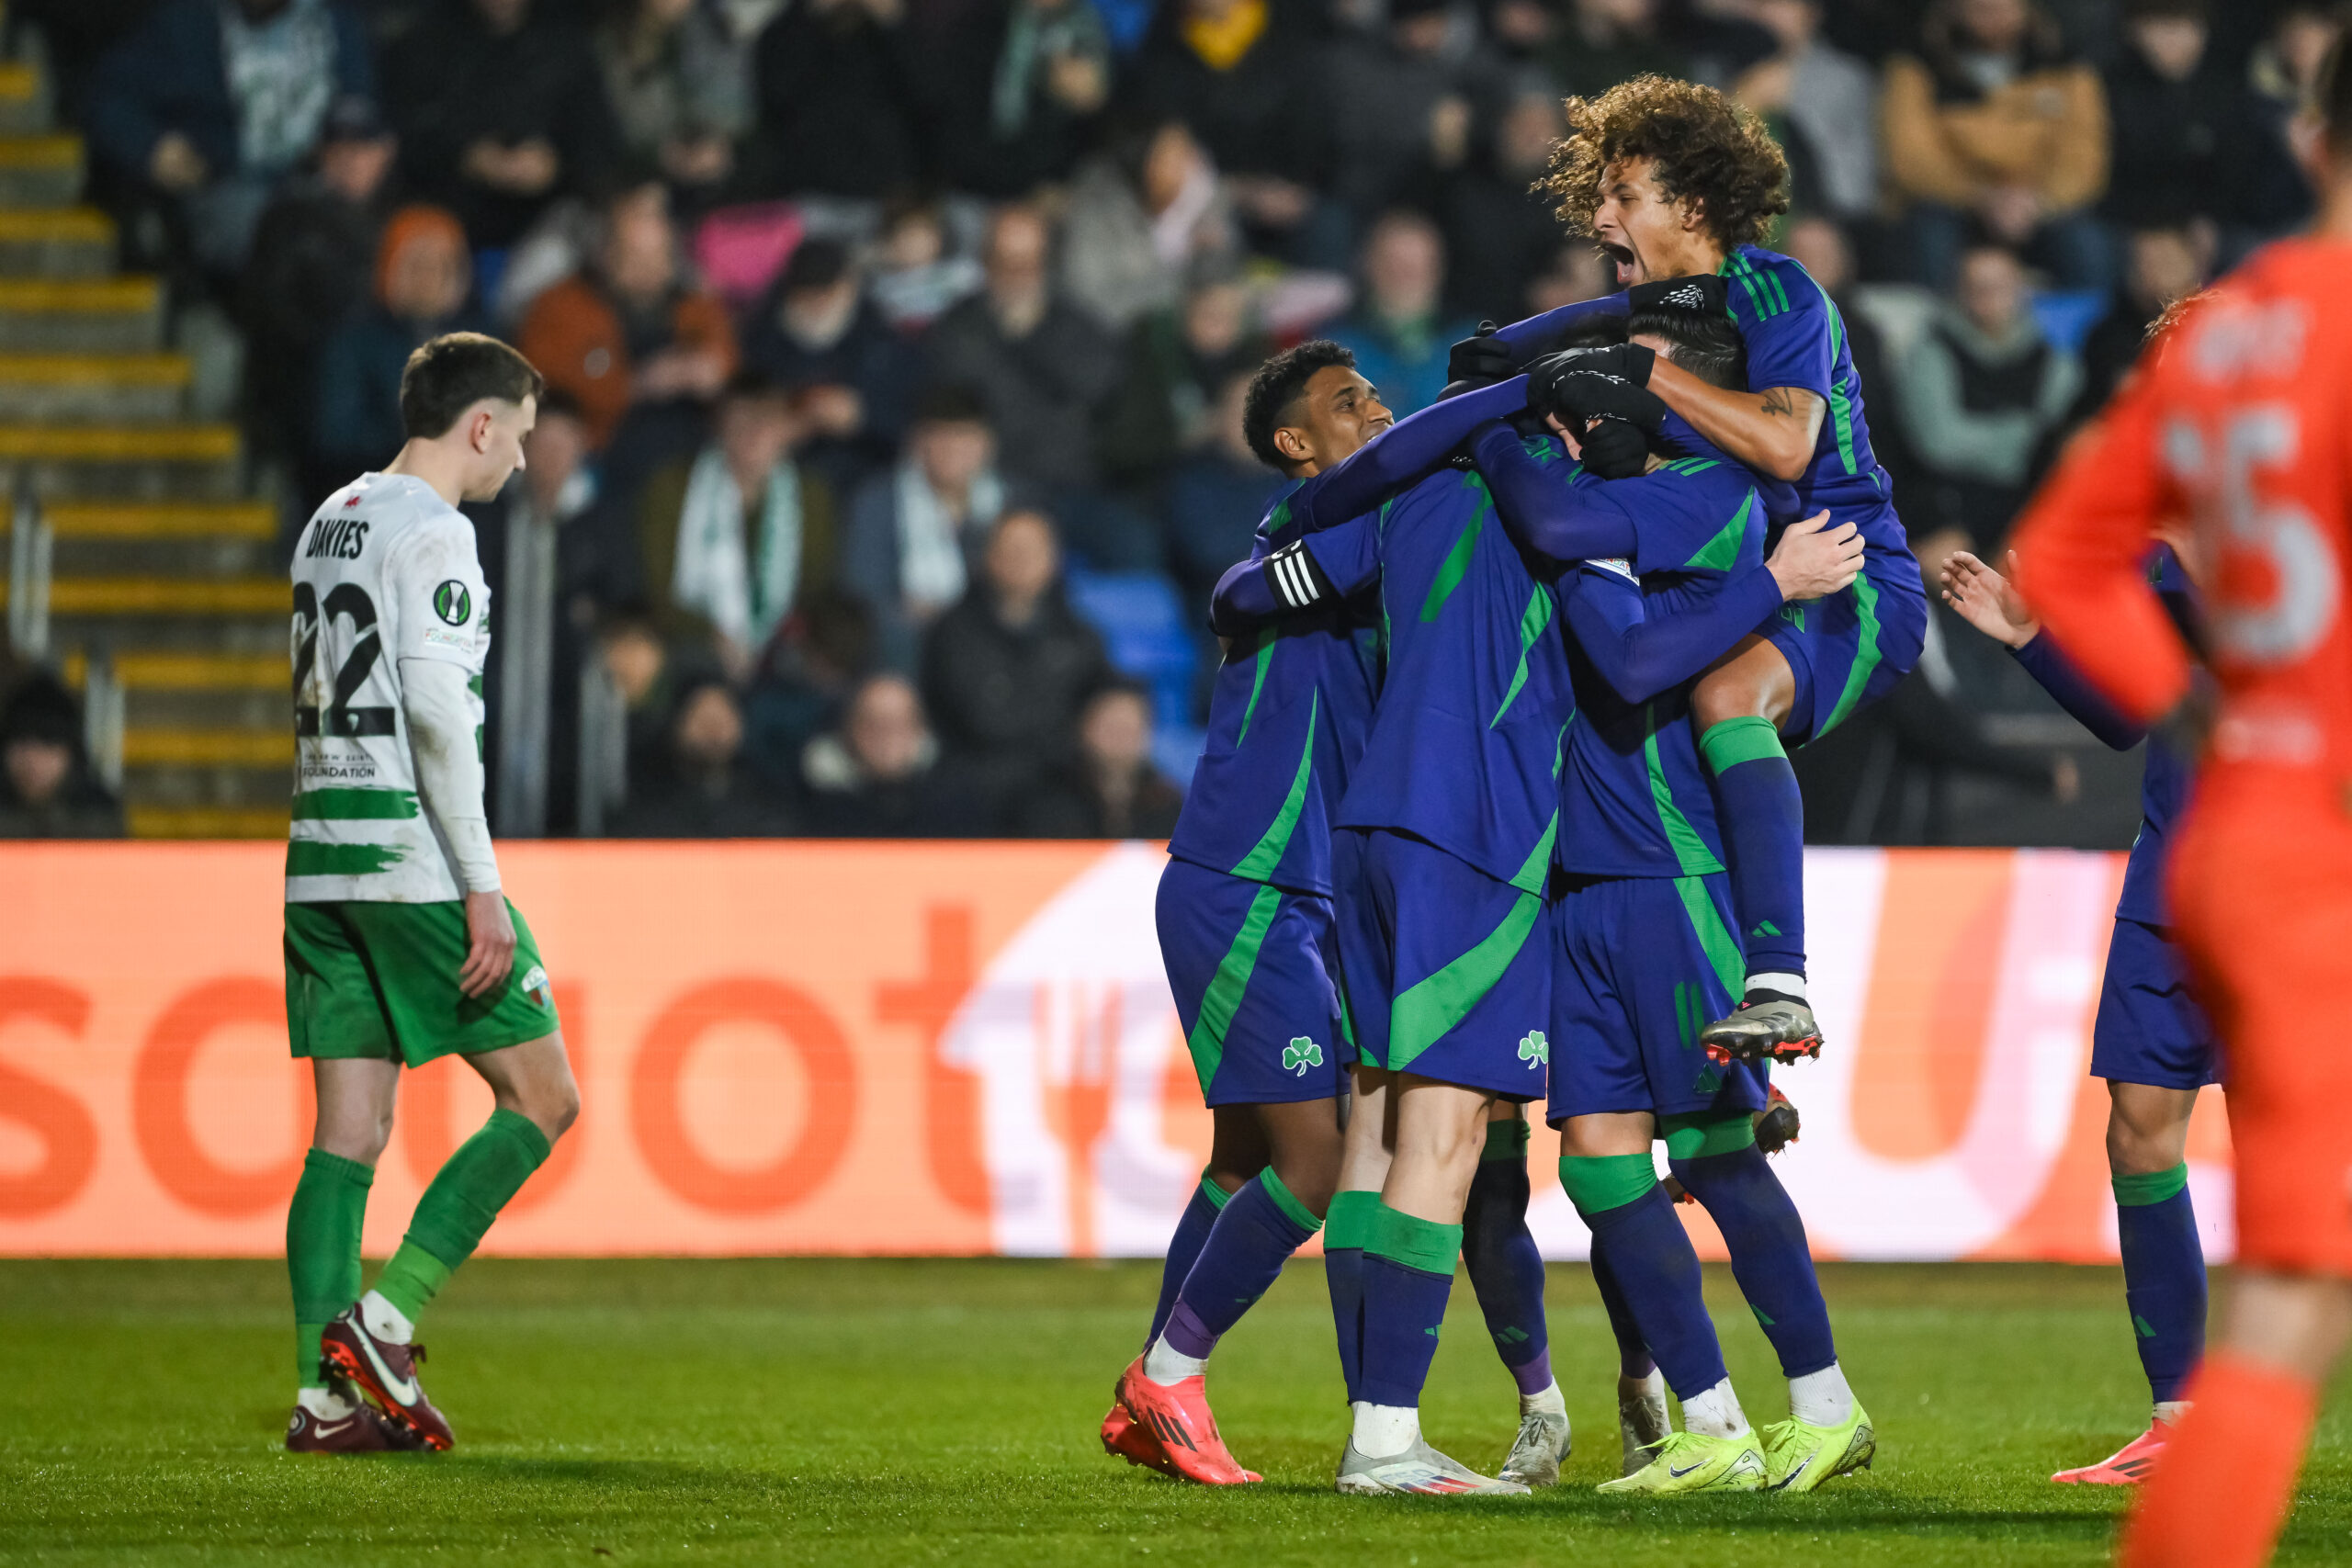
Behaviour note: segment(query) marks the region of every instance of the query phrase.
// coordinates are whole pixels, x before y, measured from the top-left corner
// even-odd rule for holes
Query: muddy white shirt
[[[444,660],[464,670],[477,746],[483,716],[481,682],[490,644],[489,601],[471,524],[421,479],[370,472],[329,498],[305,526],[294,549],[291,654],[298,768],[287,869],[287,901],[443,902],[463,895],[452,852],[421,799],[400,673],[401,660]]]

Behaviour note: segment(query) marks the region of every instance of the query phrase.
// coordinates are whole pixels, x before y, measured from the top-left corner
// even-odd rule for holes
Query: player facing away
[[[292,1054],[311,1060],[316,1090],[316,1132],[288,1214],[288,1260],[296,1325],[298,1393],[286,1447],[311,1453],[452,1445],[451,1427],[421,1389],[415,1321],[575,1118],[579,1101],[545,970],[527,924],[503,896],[483,804],[481,682],[489,643],[489,596],[461,502],[490,500],[520,467],[542,381],[519,353],[486,335],[457,333],[426,342],[406,362],[399,394],[406,443],[382,472],[363,475],[321,505],[294,547],[291,649],[299,770],[288,856],[284,952]],[[486,1123],[447,1158],[420,1198],[404,1239],[371,1289],[361,1295],[361,1224],[374,1168],[390,1135],[401,1071],[456,1053],[492,1087],[496,1105]]]
[[[2143,1480],[2187,1406],[2183,1390],[2204,1348],[2208,1284],[2185,1158],[2189,1122],[2200,1088],[2221,1081],[2221,1061],[2211,1022],[2191,996],[2186,964],[2173,940],[2163,878],[2170,833],[2187,797],[2192,761],[2172,741],[2120,716],[2058,650],[2010,582],[1969,552],[1957,552],[1939,568],[1943,598],[1972,625],[2008,647],[2018,663],[2102,742],[2120,751],[2147,739],[2141,826],[2129,857],[2094,1023],[2091,1076],[2106,1081],[2111,1101],[2106,1136],[2130,1323],[2151,1390],[2153,1412],[2149,1428],[2105,1461],[2052,1475],[2061,1483],[2130,1484]],[[2204,645],[2194,592],[2176,545],[2163,542],[2147,551],[2147,576],[2160,601],[2192,648]]]
[[[1768,516],[1789,505],[1788,487],[1751,474],[1671,415],[1645,473],[1613,481],[1538,461],[1499,425],[1482,433],[1474,449],[1507,529],[1539,559],[1577,566],[1557,583],[1578,706],[1562,775],[1557,862],[1561,874],[1548,1112],[1561,1131],[1561,1183],[1594,1233],[1594,1265],[1631,1377],[1655,1357],[1685,1406],[1685,1432],[1657,1431],[1604,1490],[1673,1494],[1760,1487],[1804,1492],[1871,1461],[1874,1435],[1840,1368],[1800,1216],[1755,1144],[1753,1116],[1767,1104],[1763,1065],[1716,1061],[1698,1035],[1702,1021],[1727,1004],[1744,973],[1705,777],[1685,709],[1696,676],[1773,609],[1842,591],[1860,572],[1865,547],[1852,524],[1824,532],[1820,514],[1785,530],[1770,564],[1762,559]],[[1788,1375],[1792,1416],[1755,1435],[1730,1386],[1697,1289],[1696,1259],[1650,1163],[1653,1140],[1664,1137],[1676,1179],[1719,1225],[1739,1281]],[[1629,339],[1716,385],[1739,385],[1740,334],[1721,315],[1668,309],[1636,312]]]
[[[2119,1558],[2129,1568],[2243,1568],[2267,1560],[2282,1528],[2324,1383],[2352,1334],[2352,1125],[2342,1113],[2343,1052],[2331,1031],[2352,966],[2352,70],[2339,44],[2324,75],[2310,159],[2320,210],[2310,233],[2267,246],[2183,314],[2091,437],[2073,448],[2019,529],[2020,588],[2059,646],[2122,713],[2138,722],[2207,716],[2188,651],[2140,570],[2151,533],[2182,512],[2192,515],[2217,700],[2192,801],[2173,840],[2167,892],[2177,939],[2222,1043],[2234,1152],[2238,1265],[2222,1335],[2186,1389],[2190,1407],[2171,1432],[2124,1529]]]
[[[1772,219],[1788,209],[1786,160],[1755,117],[1712,88],[1645,75],[1566,107],[1570,134],[1557,146],[1544,185],[1571,231],[1592,237],[1614,264],[1620,285],[1727,309],[1746,340],[1748,369],[1744,389],[1716,387],[1636,345],[1586,351],[1590,371],[1563,387],[1576,412],[1625,416],[1655,430],[1661,409],[1670,409],[1709,441],[1758,473],[1794,484],[1801,511],[1827,508],[1833,524],[1856,524],[1866,545],[1865,570],[1849,590],[1815,604],[1785,606],[1697,682],[1690,708],[1720,810],[1747,968],[1738,1008],[1703,1031],[1711,1045],[1749,1060],[1817,1051],[1820,1034],[1806,999],[1802,800],[1784,748],[1817,738],[1887,691],[1916,664],[1926,628],[1926,595],[1883,471],[1873,457],[1861,392],[1837,307],[1798,263],[1758,245]],[[1452,374],[1478,380],[1510,375],[1597,316],[1626,313],[1623,295],[1560,309],[1456,345]]]
[[[1229,1456],[1206,1400],[1204,1370],[1216,1342],[1271,1285],[1285,1259],[1323,1224],[1340,1165],[1340,1101],[1354,1050],[1338,979],[1330,823],[1370,725],[1382,665],[1376,603],[1302,597],[1308,584],[1282,550],[1313,517],[1362,512],[1443,460],[1487,410],[1521,404],[1521,382],[1391,427],[1391,416],[1342,347],[1317,340],[1274,356],[1252,380],[1244,423],[1254,451],[1294,481],[1269,509],[1253,558],[1234,570],[1266,597],[1260,615],[1221,624],[1229,644],[1213,692],[1207,748],[1173,838],[1156,907],[1163,959],[1215,1129],[1211,1162],[1169,1246],[1160,1299],[1144,1352],[1124,1373],[1101,1434],[1107,1450],[1182,1479],[1227,1484],[1258,1480]],[[1489,1309],[1531,1323],[1508,1342],[1526,1360],[1544,1355],[1540,1258],[1526,1230],[1523,1158],[1518,1208],[1471,1269]],[[1336,1303],[1348,1303],[1346,1213],[1332,1207],[1327,1243]],[[1276,607],[1296,606],[1299,615],[1276,622]]]

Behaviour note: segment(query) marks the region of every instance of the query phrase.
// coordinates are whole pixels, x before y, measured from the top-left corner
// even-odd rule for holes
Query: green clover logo
[[[1518,1057],[1531,1066],[1548,1066],[1548,1042],[1544,1032],[1532,1031],[1519,1043]]]
[[[1283,1052],[1283,1066],[1285,1071],[1292,1071],[1303,1078],[1310,1067],[1323,1066],[1324,1058],[1321,1046],[1309,1038],[1302,1036],[1294,1038]]]

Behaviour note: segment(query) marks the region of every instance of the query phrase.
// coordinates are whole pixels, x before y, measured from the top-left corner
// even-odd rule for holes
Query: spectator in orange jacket
[[[1944,293],[1952,288],[1972,222],[1996,243],[2019,250],[2066,288],[2105,290],[2112,283],[2112,246],[2090,209],[2105,189],[2109,171],[2109,125],[2103,87],[2093,68],[2064,51],[2056,25],[2029,0],[1936,0],[1922,23],[1920,54],[1896,57],[1887,66],[1883,104],[1884,164],[1894,192],[1907,200],[1920,280]]]
[[[738,350],[731,321],[718,299],[694,287],[684,275],[662,186],[649,184],[616,196],[605,209],[604,239],[593,265],[540,294],[525,315],[517,344],[548,381],[578,400],[595,448],[603,449],[631,406],[687,400],[707,404],[715,399],[737,367]]]

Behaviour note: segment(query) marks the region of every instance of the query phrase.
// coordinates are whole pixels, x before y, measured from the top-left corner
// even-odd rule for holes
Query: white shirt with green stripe
[[[369,472],[330,497],[307,524],[297,542],[291,571],[294,603],[290,639],[298,768],[287,869],[287,902],[368,901],[424,903],[457,901],[464,891],[456,856],[432,812],[424,808],[401,674],[404,660],[455,664],[466,675],[466,701],[477,747],[484,715],[481,684],[490,643],[490,592],[481,574],[472,525],[421,479]]]

